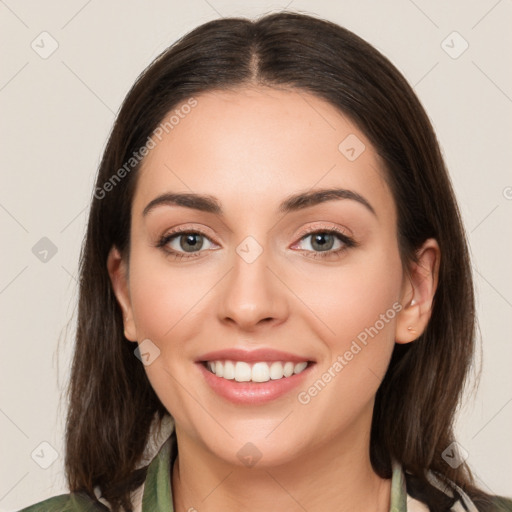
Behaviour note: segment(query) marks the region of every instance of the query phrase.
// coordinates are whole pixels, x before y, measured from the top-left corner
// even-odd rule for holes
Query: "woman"
[[[488,495],[474,485],[464,449],[453,440],[453,420],[473,354],[475,331],[474,298],[467,244],[457,205],[433,129],[418,99],[395,67],[369,44],[342,27],[310,16],[284,12],[256,19],[221,19],[199,26],[159,56],[134,84],[118,115],[99,169],[82,256],[77,338],[71,379],[66,438],[66,469],[71,493],[49,499],[24,510],[192,510],[383,511],[512,510],[512,500]],[[148,461],[148,446],[156,445]]]

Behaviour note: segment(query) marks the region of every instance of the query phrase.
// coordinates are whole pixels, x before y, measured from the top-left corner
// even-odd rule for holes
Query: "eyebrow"
[[[375,211],[371,204],[361,195],[351,190],[339,188],[332,188],[328,189],[319,189],[300,193],[292,195],[287,198],[279,205],[278,212],[283,213],[288,213],[301,210],[310,207],[329,201],[345,199],[357,201],[368,209],[373,215],[377,216]],[[165,193],[150,201],[144,209],[142,215],[145,216],[157,207],[162,205],[179,206],[199,210],[205,212],[223,216],[224,213],[218,200],[214,196],[192,193]]]

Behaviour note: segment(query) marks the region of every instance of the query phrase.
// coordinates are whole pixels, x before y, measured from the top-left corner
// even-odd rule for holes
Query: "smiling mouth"
[[[262,361],[249,363],[244,361],[222,360],[214,361],[201,361],[201,364],[209,371],[218,377],[228,380],[233,380],[237,382],[255,382],[260,383],[275,380],[286,379],[294,375],[302,373],[308,367],[315,363],[312,361],[305,361],[297,363],[289,361],[278,361],[268,362]]]

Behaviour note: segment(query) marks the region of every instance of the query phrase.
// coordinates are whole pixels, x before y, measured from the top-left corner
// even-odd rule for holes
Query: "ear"
[[[410,266],[408,275],[404,278],[404,284],[402,288],[402,296],[400,302],[404,306],[397,316],[395,339],[396,343],[404,344],[414,341],[424,332],[430,319],[434,297],[438,283],[441,253],[437,241],[430,237],[417,252],[418,261]]]
[[[107,260],[107,267],[114,293],[121,308],[123,316],[124,328],[124,334],[127,339],[135,342],[137,341],[136,330],[133,315],[129,290],[128,271],[126,262],[122,257],[118,249],[114,245],[110,251]]]

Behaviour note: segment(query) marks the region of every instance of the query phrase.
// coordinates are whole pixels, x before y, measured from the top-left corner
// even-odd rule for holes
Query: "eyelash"
[[[307,257],[313,258],[325,258],[336,255],[339,255],[349,249],[359,245],[356,241],[348,236],[340,229],[333,227],[326,228],[312,227],[302,232],[299,239],[299,242],[309,236],[316,234],[323,234],[334,235],[344,244],[340,249],[326,251],[314,252]],[[305,252],[311,252],[310,250]]]
[[[320,228],[316,227],[305,230],[300,237],[299,242],[310,235],[317,234],[322,234],[335,235],[344,244],[341,248],[334,250],[315,252],[307,257],[316,258],[326,258],[335,255],[339,255],[350,248],[355,247],[359,245],[356,241],[349,237],[340,230],[332,227],[328,228]],[[178,228],[161,237],[156,244],[156,248],[161,248],[167,255],[176,259],[191,259],[200,256],[201,250],[197,252],[188,254],[169,249],[165,247],[173,239],[184,234],[197,234],[209,239],[206,234],[200,231],[188,228]],[[313,251],[304,251],[308,253]]]

